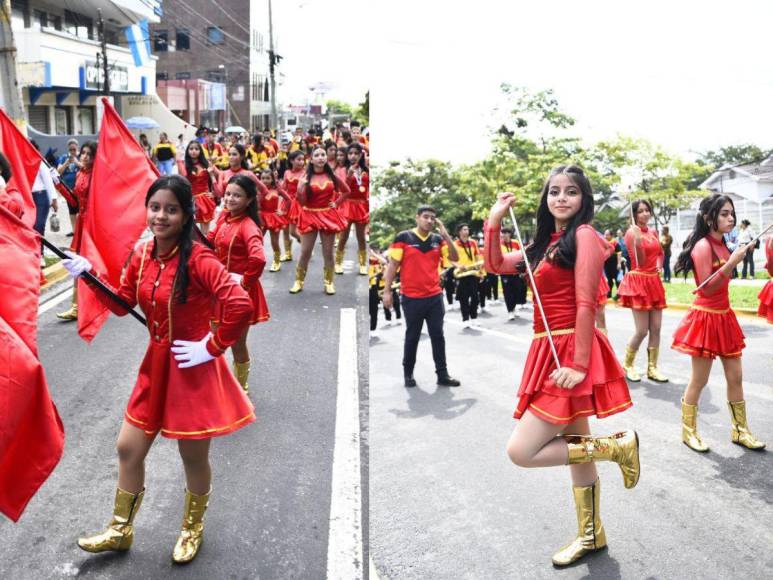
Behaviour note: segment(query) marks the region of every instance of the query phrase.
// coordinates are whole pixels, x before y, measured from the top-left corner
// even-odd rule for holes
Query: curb
[[[60,261],[42,270],[47,282],[39,288],[42,294],[43,293],[68,276],[67,272]]]

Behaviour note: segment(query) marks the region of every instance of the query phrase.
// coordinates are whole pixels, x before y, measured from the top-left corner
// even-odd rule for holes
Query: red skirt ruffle
[[[198,223],[208,223],[214,219],[215,209],[215,201],[211,194],[207,193],[194,195],[195,209],[195,221]]]
[[[138,378],[129,400],[125,414],[126,421],[151,435],[159,432],[164,437],[175,439],[202,439],[225,435],[244,427],[255,420],[254,407],[236,381],[223,356],[218,357],[212,361],[191,368],[179,369],[168,343],[151,342],[140,367]]]
[[[270,314],[266,298],[259,280],[250,288],[247,291],[253,306],[253,312],[250,318],[250,325],[268,321],[270,318]],[[214,310],[214,317],[213,322],[218,325],[222,317],[221,302],[216,302]]]
[[[645,310],[662,309],[666,308],[665,290],[659,276],[654,273],[646,273],[628,272],[625,275],[618,289],[618,294],[622,307],[631,308],[637,310]]]
[[[714,359],[718,356],[725,358],[739,358],[745,345],[744,336],[733,310],[729,309],[722,313],[699,310],[691,308],[675,330],[673,338],[672,348],[692,356]]]
[[[368,200],[345,200],[340,209],[342,216],[350,223],[354,223],[365,224],[369,223],[369,205]]]
[[[608,283],[606,279],[602,277],[600,282],[598,295],[597,298],[597,302],[599,306],[605,306],[608,299],[607,295],[610,289]]]
[[[602,418],[621,412],[631,407],[632,403],[624,373],[608,340],[599,330],[595,329],[587,375],[583,381],[572,389],[563,389],[556,386],[548,377],[556,367],[547,337],[534,339],[528,353],[518,394],[519,398],[514,417],[518,420],[527,409],[545,421],[555,424],[570,424],[579,417],[594,415]],[[563,363],[571,361],[574,353],[575,334],[566,334],[553,336],[559,359]]]
[[[296,199],[292,199],[289,205],[289,209],[287,211],[287,216],[289,223],[297,224],[301,207],[299,203]]]
[[[338,208],[326,208],[319,211],[313,211],[310,209],[299,205],[298,218],[296,223],[299,234],[305,234],[315,230],[327,233],[337,233],[344,230],[348,225]]]
[[[286,214],[281,215],[281,216],[273,212],[261,212],[261,218],[266,230],[275,231],[280,231],[288,226],[290,223]]]
[[[769,280],[758,295],[760,302],[758,309],[758,315],[764,318],[766,318],[769,323],[773,324],[773,280]]]

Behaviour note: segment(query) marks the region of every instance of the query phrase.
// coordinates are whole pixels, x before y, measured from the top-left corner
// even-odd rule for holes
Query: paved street
[[[80,577],[99,579],[153,579],[178,577],[208,579],[325,578],[328,560],[330,520],[336,417],[336,396],[342,382],[337,370],[344,359],[358,378],[362,453],[361,473],[348,474],[348,480],[367,490],[367,334],[360,330],[355,349],[339,354],[339,336],[343,311],[356,307],[356,329],[366,329],[365,278],[356,275],[356,248],[352,242],[347,253],[347,275],[336,277],[338,293],[333,298],[322,294],[321,250],[315,250],[304,291],[295,297],[287,292],[294,276],[294,263],[283,263],[280,274],[265,273],[262,279],[271,311],[272,321],[252,327],[249,342],[253,363],[249,390],[259,421],[229,436],[214,439],[212,446],[213,493],[206,521],[205,541],[197,560],[185,567],[174,567],[170,558],[182,517],[185,481],[176,443],[159,437],[148,457],[145,499],[136,520],[134,545],[127,554],[88,555],[76,546],[77,536],[101,530],[110,518],[118,468],[114,446],[125,406],[147,343],[147,331],[131,318],[111,318],[90,347],[78,337],[74,324],[60,323],[54,315],[68,306],[66,301],[43,312],[39,320],[39,345],[52,396],[65,423],[66,445],[61,463],[16,524],[0,518],[0,578],[14,580]],[[354,539],[361,535],[367,547],[367,492],[362,492],[361,505],[350,507],[349,522],[361,514],[363,524],[337,531],[338,537],[349,538],[350,546],[336,546],[344,553],[355,548]],[[368,557],[366,549],[356,564],[361,570]]]
[[[773,563],[770,548],[773,543],[773,359],[773,327],[752,319],[740,319],[748,343],[743,358],[750,425],[754,433],[769,444],[768,452],[750,452],[732,444],[721,364],[716,362],[700,405],[699,430],[712,451],[704,456],[691,451],[680,441],[680,398],[689,376],[689,357],[664,347],[661,369],[673,382],[664,385],[645,381],[630,386],[635,405],[630,411],[590,424],[599,435],[628,427],[637,429],[641,439],[642,479],[635,490],[624,490],[619,469],[613,464],[599,464],[603,493],[600,506],[610,548],[569,569],[557,571],[550,565],[551,554],[572,539],[577,529],[567,468],[527,470],[513,466],[505,454],[505,444],[515,423],[512,419],[520,373],[531,338],[531,311],[521,311],[519,320],[507,323],[504,306],[496,305],[480,318],[483,330],[462,329],[459,310],[447,312],[445,329],[450,373],[462,381],[461,388],[436,388],[428,336],[422,336],[415,375],[420,388],[403,388],[401,360],[404,325],[379,329],[380,340],[371,340],[370,356],[371,398],[371,556],[382,579],[643,578],[769,578]],[[607,322],[614,348],[620,355],[634,328],[630,311],[607,307]],[[664,317],[663,341],[668,343],[684,311],[667,311]],[[646,361],[642,348],[636,361],[641,369]]]

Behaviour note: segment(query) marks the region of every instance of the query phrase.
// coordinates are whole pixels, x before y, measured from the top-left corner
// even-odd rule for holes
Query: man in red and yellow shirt
[[[447,369],[443,328],[444,308],[439,280],[439,269],[444,256],[454,262],[459,259],[458,252],[441,221],[437,219],[435,209],[426,205],[418,208],[416,216],[416,229],[399,232],[390,248],[389,253],[390,261],[384,276],[385,288],[391,288],[399,266],[401,279],[401,302],[406,322],[406,330],[403,360],[405,387],[415,387],[416,383],[413,374],[420,335],[423,324],[426,319],[437,376],[437,384],[441,386],[459,386],[460,382],[449,375]],[[392,308],[392,294],[385,291],[382,301],[385,308]],[[437,226],[438,234],[432,231]]]

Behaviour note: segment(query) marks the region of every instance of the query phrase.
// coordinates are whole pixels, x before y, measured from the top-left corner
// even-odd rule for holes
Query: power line
[[[233,41],[246,47],[248,50],[252,48],[250,44],[240,39],[226,31],[225,29],[198,13],[183,0],[178,0],[179,6],[183,8],[191,15],[198,19],[200,19],[211,26],[217,28],[222,32],[224,36],[230,37]],[[250,32],[248,31],[248,37],[250,36]]]

